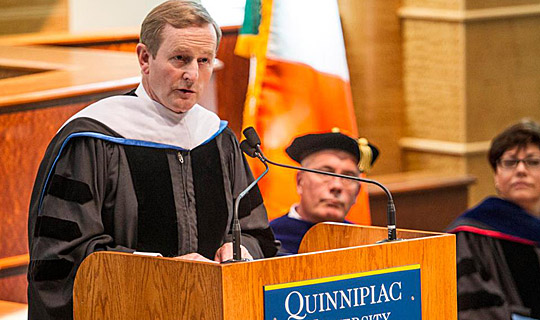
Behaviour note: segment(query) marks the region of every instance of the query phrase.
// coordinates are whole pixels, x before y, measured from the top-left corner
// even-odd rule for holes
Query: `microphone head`
[[[256,146],[261,144],[261,141],[257,133],[253,127],[247,127],[243,132],[244,136],[245,136],[247,141],[252,148],[256,148]]]
[[[245,140],[241,142],[240,145],[241,150],[245,153],[250,157],[254,158],[256,156],[256,152],[257,152],[256,148],[251,146],[247,140]]]

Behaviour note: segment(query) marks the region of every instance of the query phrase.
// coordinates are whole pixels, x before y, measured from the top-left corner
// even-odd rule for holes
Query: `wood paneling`
[[[26,273],[0,279],[0,301],[10,301],[20,303],[27,303],[27,282]]]
[[[238,56],[233,53],[239,28],[238,26],[222,27],[223,34],[217,56],[222,63],[223,67],[215,70],[215,86],[217,93],[217,112],[221,119],[227,120],[232,130],[240,137],[242,122],[242,116],[249,75],[249,60]],[[135,53],[135,47],[139,40],[139,28],[117,28],[100,32],[89,32],[76,34],[70,33],[51,33],[45,34],[41,33],[0,37],[0,45],[12,46],[31,45],[50,45],[68,47],[79,47],[117,51],[121,51]]]
[[[540,0],[462,0],[465,4],[466,9],[476,9],[487,8],[506,7],[510,7],[526,5],[533,4],[540,4]]]
[[[349,247],[374,245],[378,242],[387,238],[387,229],[374,226],[365,226],[351,225],[340,223],[327,222],[320,223],[310,229],[306,234],[300,245],[299,253],[305,253],[336,249]],[[409,240],[427,237],[431,237],[440,235],[440,233],[402,229],[403,228],[397,228],[397,239]]]
[[[242,121],[244,105],[247,89],[249,73],[249,60],[235,55],[234,50],[238,33],[238,27],[228,27],[223,29],[223,36],[217,56],[224,64],[224,69],[216,74],[216,84],[218,96],[218,115],[223,119],[229,121],[229,125],[239,138],[241,137]]]
[[[4,113],[0,113],[0,152],[3,156],[3,161],[0,162],[0,175],[3,181],[0,191],[0,216],[2,220],[0,228],[0,258],[28,253],[27,220],[30,197],[38,167],[48,144],[60,126],[73,114],[89,103],[83,103],[28,111]],[[8,288],[0,291],[0,300],[7,300],[19,302],[26,302],[26,275],[15,277],[18,279],[0,279],[0,287]]]
[[[83,262],[75,280],[74,301],[75,319],[149,319],[264,319],[264,286],[370,271],[417,264],[421,267],[422,319],[457,319],[456,292],[455,235],[438,234],[405,230],[398,230],[398,236],[407,240],[375,245],[375,241],[383,239],[386,232],[384,228],[329,224],[319,224],[308,232],[301,246],[302,254],[259,260],[243,263],[221,264],[181,261],[168,258],[143,257],[130,254],[99,252],[91,255]]]
[[[31,68],[48,70],[39,73],[0,80],[0,114],[16,107],[24,107],[34,108],[46,101],[62,99],[74,99],[78,97],[99,94],[113,90],[126,90],[135,86],[140,80],[140,73],[138,63],[135,55],[122,52],[118,52],[95,50],[43,47],[22,47],[0,46],[0,64],[13,68]]]
[[[427,230],[441,232],[459,215],[468,208],[468,192],[471,185],[476,181],[474,177],[463,175],[437,174],[430,172],[420,171],[373,176],[372,178],[384,184],[392,194],[396,210],[397,227],[401,228],[419,230]],[[382,226],[387,226],[387,205],[388,199],[386,194],[379,188],[369,185],[369,195],[370,207],[373,225]]]
[[[134,87],[139,81],[139,70],[137,62],[132,55],[118,52],[111,52],[83,49],[24,47],[0,47],[0,64],[14,70],[46,70],[38,73],[16,74],[0,80],[0,152],[3,156],[0,166],[0,174],[3,182],[0,188],[0,216],[2,221],[0,228],[0,259],[28,253],[27,222],[30,197],[38,167],[49,142],[63,123],[75,113],[95,100],[114,94],[122,93]],[[0,279],[0,300],[26,302],[26,274],[12,276],[25,272],[25,265],[20,268],[12,268],[13,272]]]
[[[461,27],[453,23],[444,22],[435,24],[429,21],[414,21],[406,21],[403,29],[404,47],[404,54],[406,58],[404,62],[404,79],[406,94],[405,131],[405,137],[423,137],[436,140],[464,142],[465,138],[464,126],[465,122],[464,115],[461,111],[465,104],[464,72],[464,41]]]
[[[136,259],[115,259],[121,256],[116,254],[108,255],[93,254],[83,261],[76,278],[74,292],[74,301],[83,302],[74,304],[75,319],[223,319],[223,309],[220,302],[222,294],[220,288],[222,282],[219,265],[210,263],[202,263],[196,264],[186,261],[170,259],[159,261],[164,264],[157,265],[154,258],[129,255]],[[112,272],[109,276],[103,277],[103,270],[108,270]],[[114,273],[114,281],[109,281],[112,274]],[[103,296],[99,293],[108,293]],[[107,294],[112,292],[114,296]],[[147,280],[138,281],[143,278]]]
[[[403,7],[415,7],[435,9],[451,9],[456,10],[462,8],[464,0],[403,0]]]
[[[353,99],[360,136],[365,137],[380,149],[381,155],[372,169],[373,174],[402,172],[401,151],[397,141],[402,137],[404,104],[402,78],[402,53],[400,27],[400,21],[396,13],[401,4],[401,0],[338,0],[339,5],[348,61]]]
[[[523,117],[532,117],[540,121],[540,5],[536,16],[529,17],[500,19],[467,24],[466,33],[466,46],[467,50],[466,63],[467,76],[465,85],[467,89],[465,114],[466,120],[464,130],[469,141],[479,141],[490,140],[505,127],[517,121]]]
[[[21,33],[38,32],[50,32],[67,31],[69,22],[68,15],[68,0],[35,0],[37,1],[25,0],[18,1],[12,0],[2,0],[0,3],[0,35]]]
[[[495,192],[489,167],[486,157],[490,140],[507,126],[525,117],[540,119],[540,19],[540,4],[539,0],[521,1],[493,0],[488,1],[468,0],[455,1],[455,6],[444,7],[431,0],[406,0],[399,13],[403,20],[404,73],[403,77],[406,101],[405,137],[403,145],[405,170],[425,169],[440,172],[468,174],[478,177],[477,184],[470,188],[468,205],[472,206]],[[424,148],[411,147],[411,141],[428,141]],[[437,142],[440,147],[438,151],[431,147]],[[452,150],[440,150],[446,146],[452,146]],[[464,150],[460,154],[454,150]]]
[[[3,221],[0,225],[0,239],[10,239],[10,242],[0,241],[0,258],[26,253],[28,249],[26,227],[26,223],[31,192],[39,164],[45,152],[46,147],[58,129],[68,118],[87,104],[76,104],[35,110],[0,114],[0,152],[3,156],[3,161],[0,162],[0,175],[3,181],[0,191],[0,215]]]

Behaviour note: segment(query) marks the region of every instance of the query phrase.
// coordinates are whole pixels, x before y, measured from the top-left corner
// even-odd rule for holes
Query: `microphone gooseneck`
[[[248,261],[242,258],[241,249],[241,229],[239,220],[238,216],[239,206],[241,200],[258,182],[269,170],[268,164],[264,163],[266,168],[264,172],[247,187],[239,194],[235,201],[234,206],[232,228],[233,260],[225,261],[228,263],[235,262]],[[256,149],[251,147],[245,140],[240,145],[241,150],[249,156],[254,158]]]
[[[385,186],[378,182],[370,179],[350,176],[329,172],[306,168],[287,165],[274,162],[265,157],[260,147],[260,138],[253,127],[249,127],[243,131],[247,140],[243,141],[250,147],[250,152],[253,152],[268,169],[267,163],[280,167],[326,175],[373,184],[374,184],[381,188],[386,194],[388,199],[387,206],[387,221],[388,235],[387,239],[379,241],[384,242],[399,240],[397,239],[396,220],[396,212],[393,198],[389,190]],[[252,151],[253,148],[257,151]]]

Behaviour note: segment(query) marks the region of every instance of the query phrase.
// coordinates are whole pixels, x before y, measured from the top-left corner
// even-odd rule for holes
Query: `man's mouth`
[[[342,208],[343,206],[343,205],[340,201],[332,200],[323,200],[323,203],[327,206],[337,208]]]

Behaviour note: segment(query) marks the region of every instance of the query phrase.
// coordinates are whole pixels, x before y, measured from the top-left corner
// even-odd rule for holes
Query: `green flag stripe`
[[[239,32],[241,34],[249,34],[258,35],[259,26],[261,21],[261,0],[246,0],[244,20],[242,27]]]

